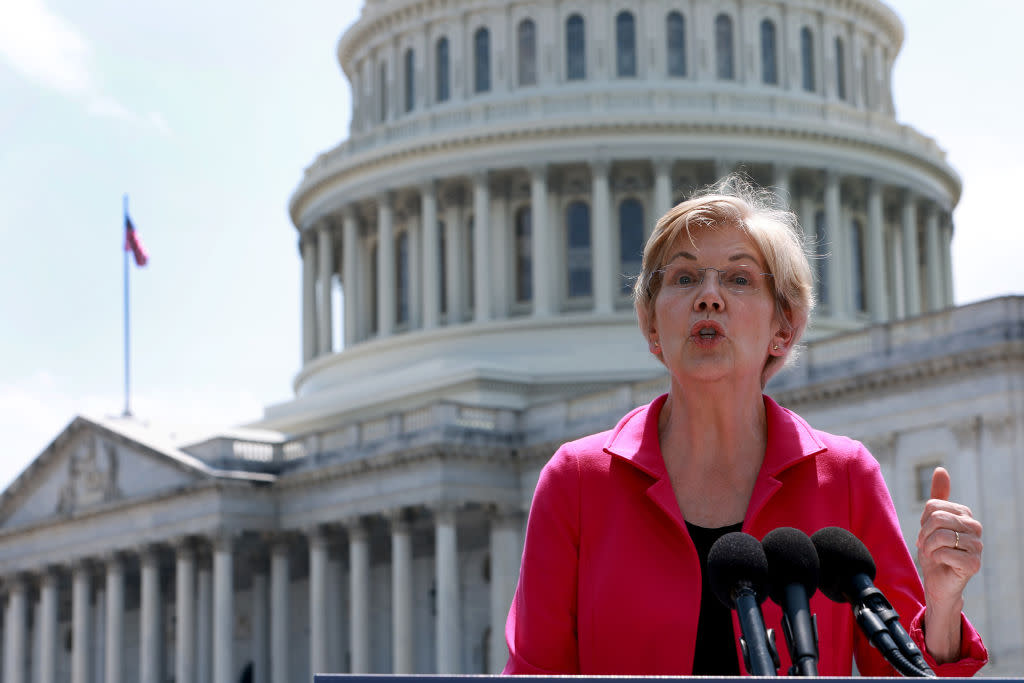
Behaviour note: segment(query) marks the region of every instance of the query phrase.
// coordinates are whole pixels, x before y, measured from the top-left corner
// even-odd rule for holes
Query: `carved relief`
[[[95,439],[83,445],[68,458],[68,477],[58,496],[57,514],[69,514],[83,507],[115,499],[121,495],[117,485],[118,473],[118,457],[114,446]],[[102,450],[102,455],[97,453],[98,447]]]

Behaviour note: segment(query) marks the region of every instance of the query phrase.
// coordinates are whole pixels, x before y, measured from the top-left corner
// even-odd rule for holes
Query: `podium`
[[[712,680],[716,683],[749,683],[750,677],[720,676],[530,676],[473,675],[427,674],[411,675],[389,674],[316,674],[312,683],[654,683],[686,683]],[[818,677],[814,679],[834,683],[850,683],[872,681],[892,681],[915,680],[901,677]],[[1024,679],[1019,677],[978,677],[974,678],[944,678],[931,680],[952,681],[983,681],[987,683],[1015,682],[1021,683]],[[785,677],[789,680],[812,680],[808,678]]]

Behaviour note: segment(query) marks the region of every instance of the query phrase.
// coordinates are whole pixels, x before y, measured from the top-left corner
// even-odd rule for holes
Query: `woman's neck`
[[[690,387],[684,392],[674,384],[659,416],[659,432],[662,454],[684,517],[699,524],[710,522],[718,526],[735,522],[742,519],[764,456],[767,440],[766,417],[760,387],[745,391],[736,391],[736,387]]]

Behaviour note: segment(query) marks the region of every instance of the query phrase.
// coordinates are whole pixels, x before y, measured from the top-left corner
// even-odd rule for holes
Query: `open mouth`
[[[713,321],[704,320],[697,323],[691,328],[691,336],[704,341],[712,341],[724,335],[724,331],[720,325]]]

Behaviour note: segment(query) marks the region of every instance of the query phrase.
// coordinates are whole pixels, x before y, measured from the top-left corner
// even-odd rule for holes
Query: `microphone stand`
[[[734,593],[733,598],[742,633],[740,643],[744,658],[744,663],[749,673],[754,676],[776,676],[779,663],[773,635],[766,631],[763,618],[754,590],[749,585],[741,585]]]

